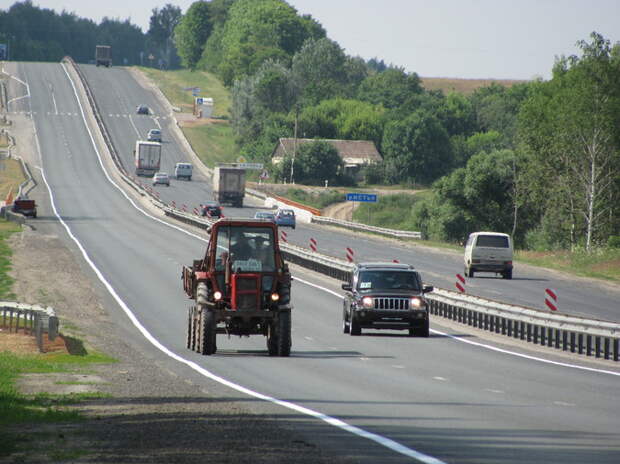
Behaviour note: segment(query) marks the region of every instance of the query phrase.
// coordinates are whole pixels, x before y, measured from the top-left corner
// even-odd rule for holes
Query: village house
[[[296,139],[292,138],[280,138],[272,154],[272,161],[274,165],[282,162],[285,157],[292,157],[296,149],[298,150],[301,145],[318,141],[323,141],[329,143],[336,148],[343,162],[345,171],[349,175],[355,176],[364,165],[368,165],[380,162],[382,158],[373,141],[355,140],[312,139],[300,138]],[[295,149],[295,142],[298,145]]]

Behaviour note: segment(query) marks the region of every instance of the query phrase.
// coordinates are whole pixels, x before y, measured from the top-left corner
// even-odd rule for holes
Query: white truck
[[[221,163],[214,168],[213,175],[213,196],[216,201],[220,203],[227,203],[237,207],[242,207],[245,194],[245,169],[239,167],[234,163]]]
[[[136,143],[134,152],[135,164],[135,174],[138,176],[153,176],[160,168],[162,144],[157,142],[137,140]]]
[[[108,67],[110,67],[112,63],[111,50],[111,46],[101,45],[96,45],[95,61],[97,67],[101,65]]]

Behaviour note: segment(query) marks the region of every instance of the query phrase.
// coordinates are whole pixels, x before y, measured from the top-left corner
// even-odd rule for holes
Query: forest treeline
[[[58,13],[54,10],[41,8],[32,4],[31,0],[14,3],[8,10],[0,10],[0,43],[7,45],[9,58],[18,61],[59,61],[66,55],[71,55],[78,63],[88,63],[94,60],[95,48],[98,44],[112,46],[113,65],[150,65],[164,67],[178,67],[180,61],[174,48],[172,34],[182,15],[181,8],[168,4],[161,8],[153,9],[150,19],[149,30],[145,33],[128,19],[105,18],[98,24],[91,20],[79,17],[73,13],[65,11]]]
[[[312,16],[301,15],[284,0],[215,0],[194,2],[184,14],[161,22],[161,11],[172,12],[171,4],[153,12],[160,21],[158,47],[178,56],[183,67],[215,73],[232,92],[231,121],[240,151],[247,159],[268,164],[277,140],[282,137],[373,140],[383,157],[382,163],[364,168],[360,179],[347,178],[330,144],[302,145],[295,161],[296,183],[365,184],[431,186],[432,195],[411,205],[408,224],[435,240],[461,241],[471,231],[489,229],[513,234],[517,243],[532,250],[620,245],[620,47],[596,32],[578,42],[580,53],[548,64],[553,71],[551,80],[518,83],[508,88],[493,83],[467,95],[424,90],[417,74],[375,58],[368,61],[347,55]],[[291,158],[269,169],[274,178],[289,181]],[[76,24],[93,23],[62,13]],[[3,12],[0,22],[3,31],[8,17]],[[124,49],[135,43],[124,38]],[[25,1],[13,7],[33,7]],[[129,22],[119,23],[131,30]]]

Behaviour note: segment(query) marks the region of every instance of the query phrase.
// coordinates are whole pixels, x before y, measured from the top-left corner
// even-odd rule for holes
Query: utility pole
[[[292,155],[290,174],[289,183],[292,184],[294,183],[294,164],[296,156],[297,146],[297,141],[298,121],[299,107],[296,103],[295,108],[295,115],[294,132],[294,136],[293,157]]]

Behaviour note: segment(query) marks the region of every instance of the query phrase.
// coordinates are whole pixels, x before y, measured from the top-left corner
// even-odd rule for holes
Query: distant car
[[[14,200],[12,210],[14,213],[18,213],[27,216],[35,218],[37,217],[37,213],[35,201],[25,198],[19,198]]]
[[[255,219],[265,219],[275,223],[276,221],[276,217],[274,213],[273,212],[265,211],[257,211],[254,216]]]
[[[290,209],[279,209],[276,213],[275,217],[275,221],[278,226],[291,227],[295,229],[296,225],[296,221],[295,214],[294,210]]]
[[[147,139],[148,141],[152,141],[161,142],[162,140],[161,134],[161,130],[157,129],[150,129],[147,135]]]
[[[181,162],[175,164],[175,179],[181,179],[183,178],[191,181],[193,171],[193,167],[191,163]]]
[[[154,186],[160,184],[168,186],[170,186],[170,179],[168,174],[164,172],[157,172],[153,177],[152,181],[152,185]]]
[[[137,105],[136,112],[138,114],[149,115],[149,108],[145,105],[139,105],[138,107]]]
[[[201,206],[201,215],[212,218],[215,217],[220,218],[222,214],[222,210],[220,205],[215,202],[208,202]]]
[[[356,264],[352,272],[350,281],[342,284],[342,288],[345,292],[343,307],[343,332],[354,336],[360,335],[362,328],[402,330],[408,330],[410,336],[428,337],[430,332],[429,325],[429,308],[424,294],[433,291],[433,287],[423,285],[421,277],[412,265],[397,263],[379,263],[362,263]]]

